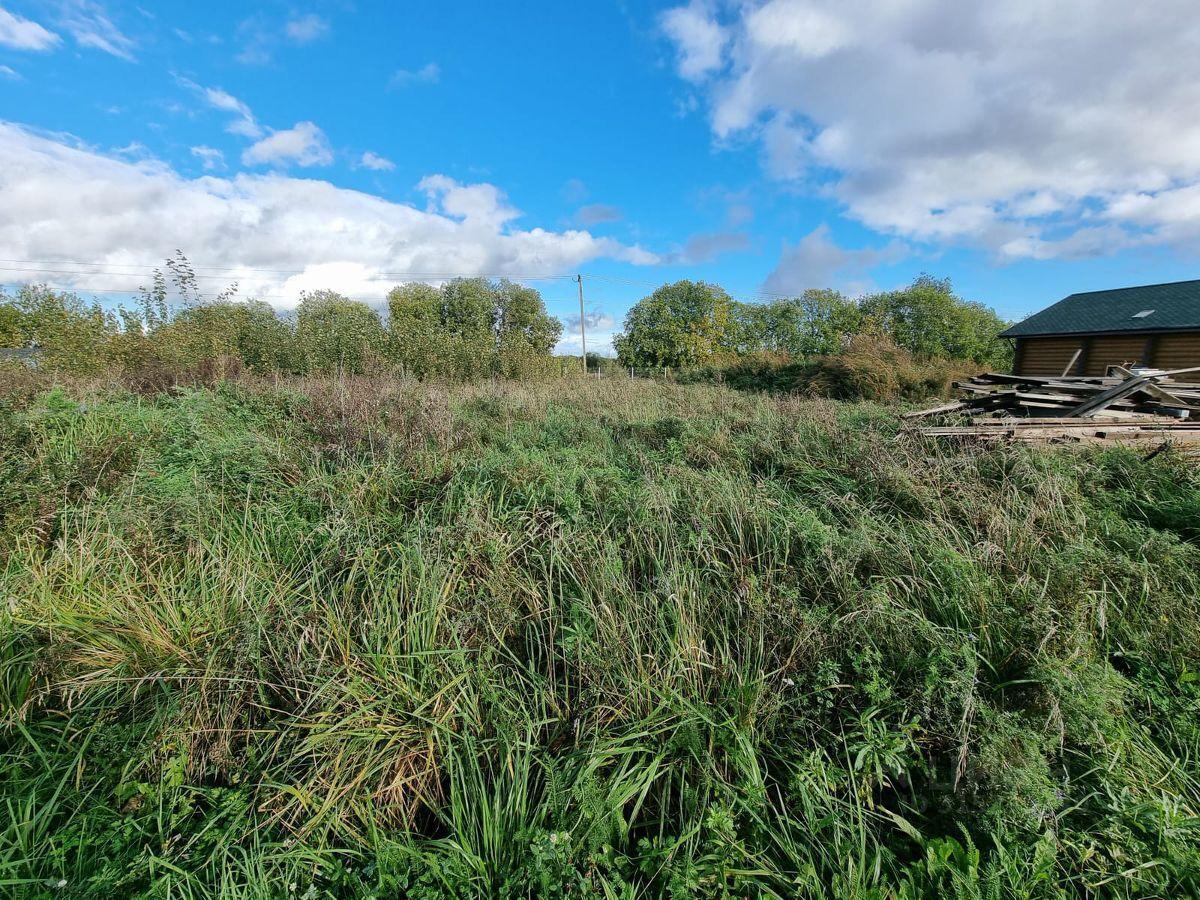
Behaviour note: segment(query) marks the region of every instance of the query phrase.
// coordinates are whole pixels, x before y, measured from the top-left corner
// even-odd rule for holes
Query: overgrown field
[[[34,380],[5,389],[0,420],[0,895],[18,897],[824,897],[1197,896],[1200,887],[1200,474],[1170,452],[943,448],[900,436],[894,414],[881,407],[759,397],[711,387],[596,380],[448,387],[382,380],[252,382],[150,395]]]

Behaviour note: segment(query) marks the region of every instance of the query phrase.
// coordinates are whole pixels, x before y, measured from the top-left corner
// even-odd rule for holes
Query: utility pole
[[[578,273],[576,277],[578,286],[580,309],[580,327],[582,358],[582,369],[585,376],[587,375],[586,342],[585,319],[583,287],[582,276]]]

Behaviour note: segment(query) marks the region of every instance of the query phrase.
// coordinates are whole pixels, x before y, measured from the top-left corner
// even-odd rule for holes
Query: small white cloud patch
[[[372,151],[365,151],[358,162],[361,167],[375,171],[390,171],[395,169],[395,163],[388,159]]]
[[[678,52],[677,65],[679,74],[688,81],[698,82],[722,67],[724,50],[730,38],[725,30],[716,20],[710,5],[700,0],[694,0],[689,5],[671,9],[661,14],[660,23],[663,30],[675,44]]]
[[[133,51],[137,45],[115,25],[102,5],[92,0],[66,0],[61,5],[59,24],[82,46],[100,50],[127,61],[134,61]]]
[[[291,42],[301,45],[308,44],[326,36],[330,30],[330,25],[326,20],[315,14],[309,13],[292,18],[285,25],[285,35]]]
[[[440,80],[441,70],[437,64],[431,62],[415,70],[400,69],[394,72],[389,81],[389,87],[398,88],[416,84],[435,84]]]
[[[51,50],[61,43],[61,37],[34,21],[24,18],[0,7],[0,45],[16,50],[39,51]]]
[[[199,159],[205,171],[213,171],[225,168],[225,161],[223,152],[218,149],[202,145],[190,148],[192,155]]]
[[[241,157],[244,165],[279,165],[293,164],[303,167],[327,165],[333,161],[333,153],[325,134],[318,126],[309,121],[301,121],[290,129],[274,131],[245,150]]]

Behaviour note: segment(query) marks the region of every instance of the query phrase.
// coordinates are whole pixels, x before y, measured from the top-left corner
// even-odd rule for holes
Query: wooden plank
[[[1069,375],[1083,353],[1083,346],[1080,346],[1074,353],[1062,373],[1064,377]]]
[[[1010,417],[990,419],[985,417],[973,417],[969,420],[971,424],[983,427],[1011,427],[1017,425],[1052,425],[1065,428],[1096,428],[1096,419],[1072,419],[1061,417],[1032,417]],[[1154,416],[1147,414],[1117,413],[1111,410],[1106,410],[1100,414],[1122,420],[1132,420],[1150,425],[1180,426],[1179,420],[1171,417]]]
[[[1196,372],[1200,372],[1200,366],[1195,366],[1191,367],[1164,371],[1162,374],[1165,377],[1171,377],[1175,375]]]
[[[1135,378],[1127,379],[1121,383],[1091,398],[1070,411],[1069,415],[1077,417],[1087,417],[1106,407],[1115,401],[1123,398],[1136,391],[1149,381],[1148,377],[1143,376]]]
[[[1166,390],[1152,380],[1142,387],[1140,390],[1158,399],[1167,401],[1167,402],[1177,406],[1184,406],[1188,405],[1176,395]],[[1124,378],[1129,378],[1134,377],[1132,372],[1120,366],[1110,367]]]
[[[942,405],[923,410],[906,413],[900,417],[904,419],[910,419],[919,418],[956,411],[964,408],[968,405],[962,401],[954,401]]]

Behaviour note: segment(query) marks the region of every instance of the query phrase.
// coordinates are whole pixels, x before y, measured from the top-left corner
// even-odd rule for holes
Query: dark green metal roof
[[[1169,330],[1200,330],[1200,280],[1072,294],[1044,310],[1032,315],[1002,332],[1002,337],[1019,337],[1043,335],[1111,332],[1145,332]]]

